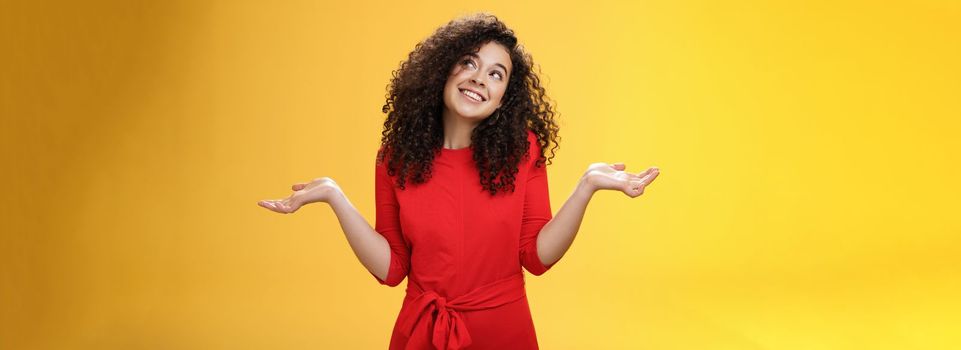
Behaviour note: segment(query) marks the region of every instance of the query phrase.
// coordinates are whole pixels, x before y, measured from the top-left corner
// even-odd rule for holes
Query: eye
[[[463,65],[469,66],[472,68],[476,68],[476,66],[472,59],[468,58],[466,60],[465,58],[462,62]]]
[[[502,73],[498,71],[495,71],[491,73],[497,78],[495,79],[502,80],[503,78],[503,77]]]

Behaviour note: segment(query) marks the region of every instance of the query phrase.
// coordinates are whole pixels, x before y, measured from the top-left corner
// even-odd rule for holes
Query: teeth
[[[462,90],[462,93],[471,98],[480,102],[482,100],[481,96],[469,90]]]

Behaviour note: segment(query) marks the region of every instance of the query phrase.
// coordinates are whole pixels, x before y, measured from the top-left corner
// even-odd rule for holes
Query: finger
[[[297,191],[298,191],[304,188],[308,184],[304,183],[300,183],[292,185],[292,190]]]
[[[642,178],[643,186],[646,186],[650,184],[659,174],[659,169],[655,167],[656,168],[651,168],[646,176]]]
[[[273,211],[277,211],[277,209],[273,203],[273,201],[268,201],[262,201],[257,204],[259,204],[264,207],[268,209]]]
[[[643,172],[637,173],[629,173],[625,172],[626,176],[625,180],[631,182],[640,182],[649,174],[651,170],[650,169]]]
[[[260,200],[262,201],[258,201],[258,205],[267,209],[271,209],[272,210],[274,209],[271,203],[273,201],[269,200]]]
[[[271,201],[268,201],[267,204],[268,204],[270,209],[276,212],[285,214],[288,213],[288,209],[286,205],[284,204],[282,200],[275,200]]]
[[[648,168],[648,169],[642,172],[637,173],[635,174],[631,174],[633,175],[637,178],[641,178],[641,179],[648,175],[649,173],[653,171],[654,168]]]
[[[621,171],[625,170],[626,169],[626,165],[623,163],[613,163],[611,166],[616,170]]]
[[[625,193],[632,197],[632,198],[643,194],[645,188],[656,178],[659,173],[659,169],[656,167],[652,167],[641,173],[637,174],[635,178],[628,181],[626,186]]]
[[[280,213],[286,213],[286,211],[283,205],[280,201],[274,201],[276,202],[272,202],[271,204],[275,211],[279,212]]]
[[[268,202],[268,203],[274,211],[278,212],[279,213],[284,213],[284,209],[283,207],[282,200],[275,200]]]

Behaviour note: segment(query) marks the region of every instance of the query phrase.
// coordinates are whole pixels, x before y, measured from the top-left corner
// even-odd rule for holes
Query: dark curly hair
[[[541,150],[536,166],[547,166],[559,145],[558,126],[554,120],[555,112],[536,73],[531,57],[518,42],[514,32],[492,14],[480,13],[457,18],[437,29],[431,36],[419,43],[393,74],[382,110],[387,115],[382,132],[381,147],[377,155],[377,163],[381,165],[386,156],[388,175],[397,175],[397,185],[404,190],[407,179],[417,185],[430,179],[433,160],[442,150],[444,133],[442,114],[444,106],[443,91],[451,68],[463,55],[477,51],[482,45],[493,41],[507,48],[513,67],[501,105],[492,115],[479,123],[473,130],[471,137],[474,161],[479,171],[481,185],[493,196],[500,191],[515,191],[514,183],[519,163],[529,155],[528,128],[535,134]],[[551,142],[550,157],[545,156]]]

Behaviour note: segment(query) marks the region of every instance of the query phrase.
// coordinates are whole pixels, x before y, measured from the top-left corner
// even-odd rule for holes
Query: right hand
[[[258,202],[258,205],[276,212],[286,214],[295,212],[304,205],[316,202],[328,202],[336,196],[341,194],[341,190],[334,180],[328,177],[320,177],[308,183],[301,183],[295,184],[291,187],[294,192],[287,198],[274,200],[262,200]]]

